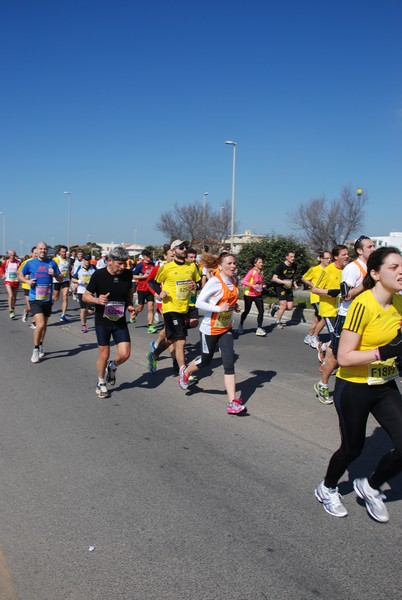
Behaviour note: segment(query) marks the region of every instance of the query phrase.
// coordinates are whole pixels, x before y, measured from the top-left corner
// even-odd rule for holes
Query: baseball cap
[[[84,253],[83,258],[83,259],[88,261],[91,260],[91,255],[87,253]]]
[[[149,250],[145,249],[141,252],[142,256],[151,256],[151,252]]]
[[[186,241],[177,239],[172,242],[170,248],[172,250],[179,246],[180,245],[185,244],[183,245],[188,245],[188,242]]]

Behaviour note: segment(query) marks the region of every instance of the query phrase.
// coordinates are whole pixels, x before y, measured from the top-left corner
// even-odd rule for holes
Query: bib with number
[[[38,285],[37,283],[35,290],[35,299],[38,301],[49,301],[50,299],[50,292],[51,288],[50,285]]]
[[[187,300],[189,296],[190,293],[189,288],[189,284],[188,280],[178,280],[180,281],[176,281],[176,296],[178,300]]]
[[[226,329],[230,327],[232,322],[233,311],[233,307],[227,311],[224,311],[217,314],[217,317],[214,326],[219,329]]]
[[[367,381],[368,385],[381,385],[385,383],[398,377],[398,371],[396,367],[394,358],[390,358],[385,361],[376,361],[368,365],[368,374]]]
[[[119,302],[109,302],[104,308],[103,316],[108,319],[112,321],[117,321],[123,317],[125,313],[125,303]]]

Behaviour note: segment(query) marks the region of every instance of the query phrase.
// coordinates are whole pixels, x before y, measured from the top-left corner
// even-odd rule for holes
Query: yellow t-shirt
[[[21,263],[18,269],[18,271],[21,271],[25,264],[30,260],[32,260],[32,257],[27,259]],[[29,290],[31,286],[30,285],[29,283],[22,283],[22,289],[27,289]]]
[[[163,284],[163,291],[168,293],[168,296],[162,300],[163,313],[171,312],[175,312],[183,314],[188,312],[189,301],[193,292],[188,289],[188,280],[192,280],[198,282],[201,278],[199,273],[194,263],[184,262],[184,264],[179,264],[174,261],[163,265],[159,270],[155,278],[156,282]]]
[[[402,318],[402,296],[394,295],[391,306],[386,310],[378,303],[371,290],[367,290],[354,299],[348,311],[343,328],[358,333],[361,337],[360,345],[358,349],[362,351],[371,350],[389,343],[396,337],[401,326]],[[340,367],[336,377],[357,383],[381,384],[399,375],[393,358],[386,361],[376,361],[368,365]]]
[[[322,273],[323,267],[319,264],[311,268],[301,277],[311,282],[315,285]],[[310,304],[319,303],[320,299],[320,296],[311,292],[310,293]]]
[[[338,268],[334,263],[332,263],[323,269],[316,283],[316,287],[328,290],[333,289],[340,289],[342,274],[342,269]],[[323,317],[336,317],[338,312],[339,302],[339,296],[334,298],[335,297],[324,295],[326,296],[319,296],[319,315]]]

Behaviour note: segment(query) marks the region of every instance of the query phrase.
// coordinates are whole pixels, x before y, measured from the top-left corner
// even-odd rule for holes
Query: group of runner
[[[340,423],[341,445],[331,458],[324,480],[316,487],[315,496],[330,515],[345,517],[347,512],[337,487],[338,481],[350,464],[362,452],[368,416],[370,412],[391,437],[393,449],[384,456],[370,477],[354,479],[353,486],[359,498],[363,499],[370,517],[380,522],[388,522],[389,516],[381,490],[383,484],[402,471],[402,409],[401,396],[395,381],[398,376],[397,360],[402,357],[402,256],[396,248],[375,249],[372,240],[364,235],[355,241],[356,260],[350,262],[347,246],[337,245],[332,249],[330,262],[328,252],[322,252],[318,266],[304,274],[302,280],[318,298],[315,322],[304,341],[323,352],[318,337],[325,322],[330,335],[330,342],[326,344],[322,380],[314,386],[320,401],[325,404],[333,403],[328,390],[328,378],[337,366],[334,400]],[[160,355],[168,349],[177,364],[179,388],[185,390],[194,383],[195,373],[210,364],[217,346],[220,350],[224,373],[224,382],[228,398],[227,414],[243,414],[246,410],[242,398],[236,395],[232,326],[234,312],[239,312],[236,257],[227,250],[216,257],[205,254],[203,272],[195,263],[188,260],[189,248],[184,240],[175,240],[165,251],[165,261],[155,266],[144,259],[144,266],[137,269],[137,281],[146,284],[141,305],[156,300],[162,305],[163,328],[147,355],[150,373],[155,373]],[[103,398],[109,396],[108,386],[116,384],[116,369],[129,358],[131,350],[130,337],[126,316],[127,310],[133,322],[141,310],[133,304],[133,272],[126,268],[128,254],[123,247],[117,246],[110,253],[105,267],[90,273],[84,257],[72,280],[85,288],[78,291],[87,311],[88,306],[95,306],[95,328],[98,344],[96,394]],[[35,320],[33,362],[38,362],[44,354],[43,343],[54,297],[53,282],[60,284],[60,290],[66,282],[62,259],[48,259],[46,243],[40,241],[34,250],[32,258],[21,265],[12,253],[2,270],[7,286],[14,290],[18,281],[28,286],[29,309]],[[281,329],[283,313],[293,305],[292,289],[296,287],[294,252],[289,252],[272,277],[278,296],[277,325]],[[245,310],[240,320],[240,331],[253,301],[257,304],[258,314],[257,333],[262,324],[259,298],[264,290],[262,257],[255,257],[252,267],[241,282],[246,288]],[[186,365],[185,344],[188,326],[198,322],[198,308],[205,312],[200,328],[201,350],[199,355]],[[14,318],[15,294],[8,293],[10,318]],[[116,343],[117,356],[110,361],[110,340]],[[148,310],[148,331],[151,324]]]

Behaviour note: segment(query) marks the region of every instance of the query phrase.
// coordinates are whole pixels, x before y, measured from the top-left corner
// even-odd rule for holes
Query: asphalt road
[[[132,329],[133,356],[117,371],[118,380],[110,399],[99,399],[95,393],[96,339],[92,328],[86,336],[80,333],[77,303],[72,303],[70,324],[60,324],[58,311],[51,319],[45,346],[47,357],[38,365],[31,364],[32,332],[21,320],[22,303],[19,299],[16,321],[9,321],[3,286],[0,293],[1,367],[0,466],[0,600],[288,600],[353,598],[359,600],[401,597],[402,478],[397,477],[386,491],[391,521],[385,525],[372,521],[352,490],[352,479],[368,474],[390,442],[372,419],[365,450],[339,484],[349,516],[341,520],[328,516],[314,497],[314,487],[323,477],[328,459],[339,442],[335,408],[318,404],[311,387],[319,375],[315,352],[302,343],[307,327],[302,324],[272,331],[272,318],[266,318],[267,338],[254,336],[255,317],[248,316],[244,334],[236,342],[236,371],[243,398],[247,400],[248,417],[228,416],[219,354],[196,388],[184,393],[179,389],[168,358],[161,360],[157,374],[147,374],[145,355],[151,338],[146,332],[143,314]],[[199,334],[194,330],[189,337],[188,354],[195,353]]]

